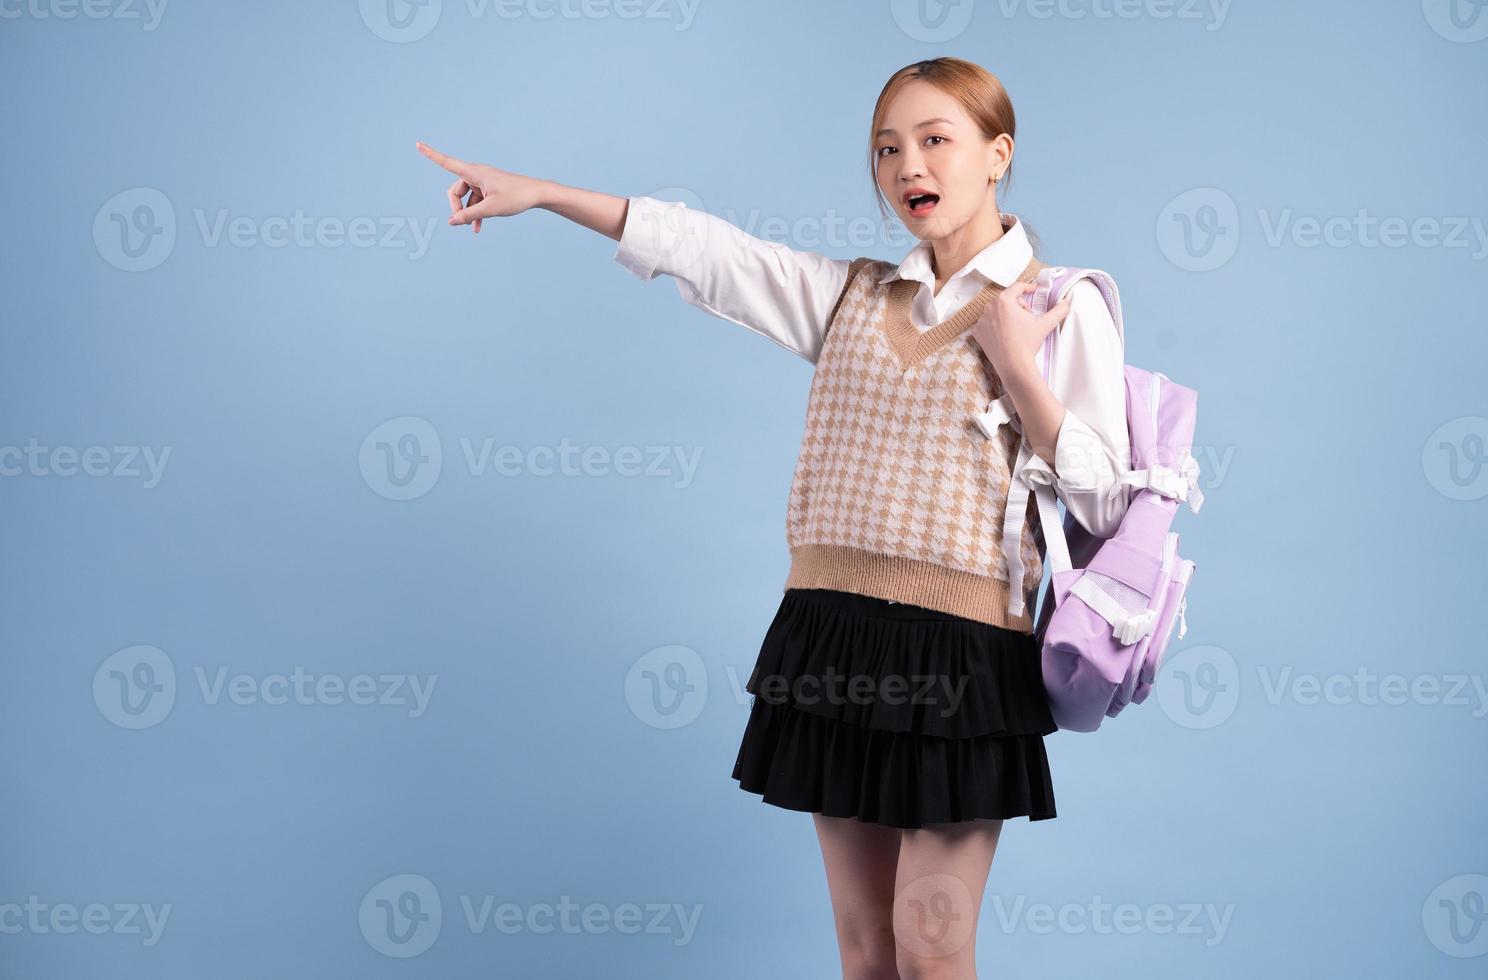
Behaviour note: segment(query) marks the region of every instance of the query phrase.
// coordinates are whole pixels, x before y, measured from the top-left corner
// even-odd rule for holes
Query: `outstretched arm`
[[[649,280],[661,273],[671,275],[684,301],[714,316],[742,326],[815,364],[823,347],[831,313],[846,282],[851,263],[754,237],[722,218],[681,204],[644,196],[632,198],[615,260],[639,279]]]
[[[547,209],[619,242],[614,259],[639,279],[648,280],[662,273],[672,276],[682,297],[693,306],[766,337],[814,364],[823,344],[831,311],[845,283],[850,263],[752,236],[727,221],[703,211],[648,197],[623,197],[563,185],[449,157],[420,142],[415,145],[424,155],[457,177],[447,190],[453,225],[472,224],[478,233],[483,218],[513,215],[532,208]]]
[[[447,191],[451,212],[449,225],[471,224],[478,234],[483,218],[511,216],[533,208],[544,208],[618,241],[621,237],[628,208],[628,198],[573,187],[451,157],[419,141],[415,147],[432,161],[454,174],[457,178]]]

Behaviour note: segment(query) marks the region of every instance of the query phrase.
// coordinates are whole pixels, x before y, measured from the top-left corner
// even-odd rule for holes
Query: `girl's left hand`
[[[972,328],[973,335],[999,376],[1034,367],[1036,354],[1048,333],[1062,323],[1070,308],[1068,296],[1040,316],[1032,315],[1028,307],[1029,295],[1035,284],[1019,280],[997,294],[984,308]]]

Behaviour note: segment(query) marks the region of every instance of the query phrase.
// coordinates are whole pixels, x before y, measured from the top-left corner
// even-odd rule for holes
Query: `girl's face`
[[[995,219],[996,209],[994,174],[1003,173],[1011,156],[1012,140],[1004,134],[989,142],[955,99],[928,82],[917,80],[905,85],[887,106],[874,146],[879,186],[908,230],[922,241],[944,238],[981,216]],[[929,192],[926,199],[915,196],[913,208],[910,202],[911,192]]]

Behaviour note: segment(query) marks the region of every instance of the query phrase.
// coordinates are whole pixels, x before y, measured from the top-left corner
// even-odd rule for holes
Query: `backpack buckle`
[[[1021,427],[1008,394],[992,401],[985,412],[975,415],[974,420],[987,439],[996,439],[997,429],[1003,424],[1008,424],[1016,432],[1021,432]]]
[[[1157,615],[1156,610],[1149,610],[1129,616],[1122,622],[1116,626],[1113,632],[1118,641],[1123,645],[1129,645],[1136,642],[1151,631],[1154,627]]]
[[[1153,466],[1149,468],[1148,481],[1148,487],[1163,496],[1183,501],[1187,497],[1188,483],[1187,479],[1177,471],[1162,466]]]

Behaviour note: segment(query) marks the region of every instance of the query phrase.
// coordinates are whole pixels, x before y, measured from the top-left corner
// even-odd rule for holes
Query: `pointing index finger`
[[[468,179],[471,175],[469,164],[459,159],[451,157],[436,150],[421,141],[416,141],[416,147],[430,159],[437,164],[453,173]]]

